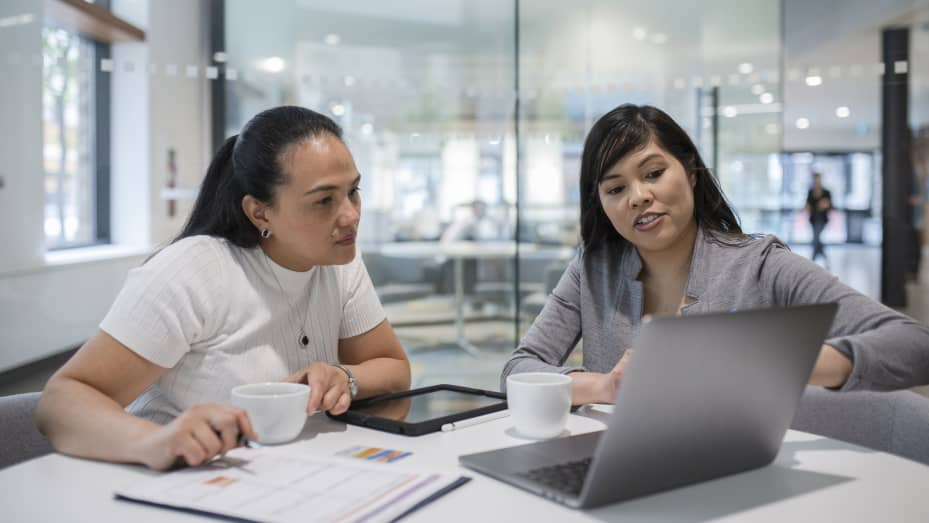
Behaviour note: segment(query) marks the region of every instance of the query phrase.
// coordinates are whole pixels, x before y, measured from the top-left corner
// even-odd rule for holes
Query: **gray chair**
[[[929,465],[929,399],[916,393],[904,390],[888,392],[863,391],[837,392],[813,386],[807,386],[791,428],[840,440],[900,456]]]
[[[0,425],[3,434],[0,440],[0,469],[52,452],[52,447],[46,438],[37,430],[35,420],[35,412],[41,393],[35,392],[0,397]]]

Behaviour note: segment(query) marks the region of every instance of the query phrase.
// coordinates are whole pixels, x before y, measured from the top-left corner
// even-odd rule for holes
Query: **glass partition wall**
[[[496,389],[503,362],[538,312],[578,246],[578,175],[584,136],[596,118],[621,103],[652,104],[666,110],[692,135],[738,209],[747,230],[779,232],[780,222],[768,220],[769,210],[780,209],[778,157],[781,133],[781,3],[764,0],[720,0],[705,2],[583,0],[569,5],[557,1],[424,0],[339,2],[328,0],[284,0],[258,3],[245,0],[225,0],[223,54],[212,58],[225,62],[225,130],[230,135],[261,109],[295,103],[327,114],[341,124],[362,176],[363,206],[359,245],[381,299],[413,362],[414,385],[448,382]]]

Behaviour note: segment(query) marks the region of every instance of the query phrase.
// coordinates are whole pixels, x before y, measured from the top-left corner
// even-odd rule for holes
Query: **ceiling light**
[[[344,105],[340,103],[336,103],[331,107],[331,111],[333,115],[338,116],[343,116],[345,113],[345,107]]]
[[[274,56],[258,61],[258,68],[263,71],[271,73],[278,73],[284,70],[286,65],[285,61],[281,57]]]
[[[772,94],[767,92],[763,92],[759,97],[761,103],[764,104],[769,104],[773,102],[774,98]]]
[[[806,118],[798,118],[795,122],[795,124],[796,128],[801,129],[807,129],[810,125],[810,121]]]
[[[765,87],[761,84],[760,83],[752,86],[751,89],[752,94],[756,95],[760,95],[765,92]]]
[[[228,56],[225,52],[221,51],[216,51],[213,56],[213,60],[218,63],[223,63],[227,61],[228,57]]]
[[[356,82],[356,78],[350,75],[346,75],[344,78],[344,82],[345,86],[350,87],[352,87]]]
[[[723,108],[722,113],[725,117],[731,118],[736,116],[738,113],[737,109],[733,106],[727,106]]]
[[[331,33],[324,36],[324,41],[327,45],[334,46],[340,44],[340,38],[338,34]]]
[[[845,106],[840,106],[836,108],[835,113],[837,117],[842,118],[846,118],[850,116],[850,111],[849,107]]]
[[[818,86],[822,84],[823,80],[821,76],[816,74],[810,74],[805,79],[805,83],[809,86]]]
[[[647,36],[647,32],[645,28],[641,27],[635,27],[632,32],[633,37],[637,40],[644,40]]]
[[[747,74],[745,75],[752,73],[754,69],[753,64],[745,62],[738,65],[738,71],[742,74]]]
[[[361,125],[361,130],[362,134],[367,135],[371,135],[373,132],[373,124],[369,123],[365,123]]]

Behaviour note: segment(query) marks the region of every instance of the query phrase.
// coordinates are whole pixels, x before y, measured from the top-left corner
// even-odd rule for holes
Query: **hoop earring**
[[[268,239],[271,235],[271,231],[267,228],[263,228],[260,233],[260,236],[264,239]]]

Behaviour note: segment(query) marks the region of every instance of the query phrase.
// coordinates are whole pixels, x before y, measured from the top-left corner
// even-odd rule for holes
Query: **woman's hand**
[[[294,375],[287,377],[284,381],[288,382],[308,384],[311,390],[307,406],[307,412],[310,416],[320,410],[328,411],[332,414],[337,415],[346,411],[350,405],[351,399],[347,373],[337,367],[320,362],[315,362]]]
[[[246,412],[241,409],[219,404],[202,404],[191,407],[168,424],[152,432],[141,439],[139,453],[142,463],[155,470],[165,470],[182,462],[193,467],[202,464],[217,456],[221,456],[230,450],[240,445],[242,435],[250,439],[257,440]]]
[[[628,348],[618,362],[610,372],[606,373],[581,372],[571,373],[573,382],[572,405],[578,405],[588,403],[610,403],[614,401],[629,360],[635,351]]]
[[[843,353],[829,345],[823,344],[812,372],[809,380],[809,384],[828,388],[841,388],[846,382],[851,374],[853,367],[852,361]]]

